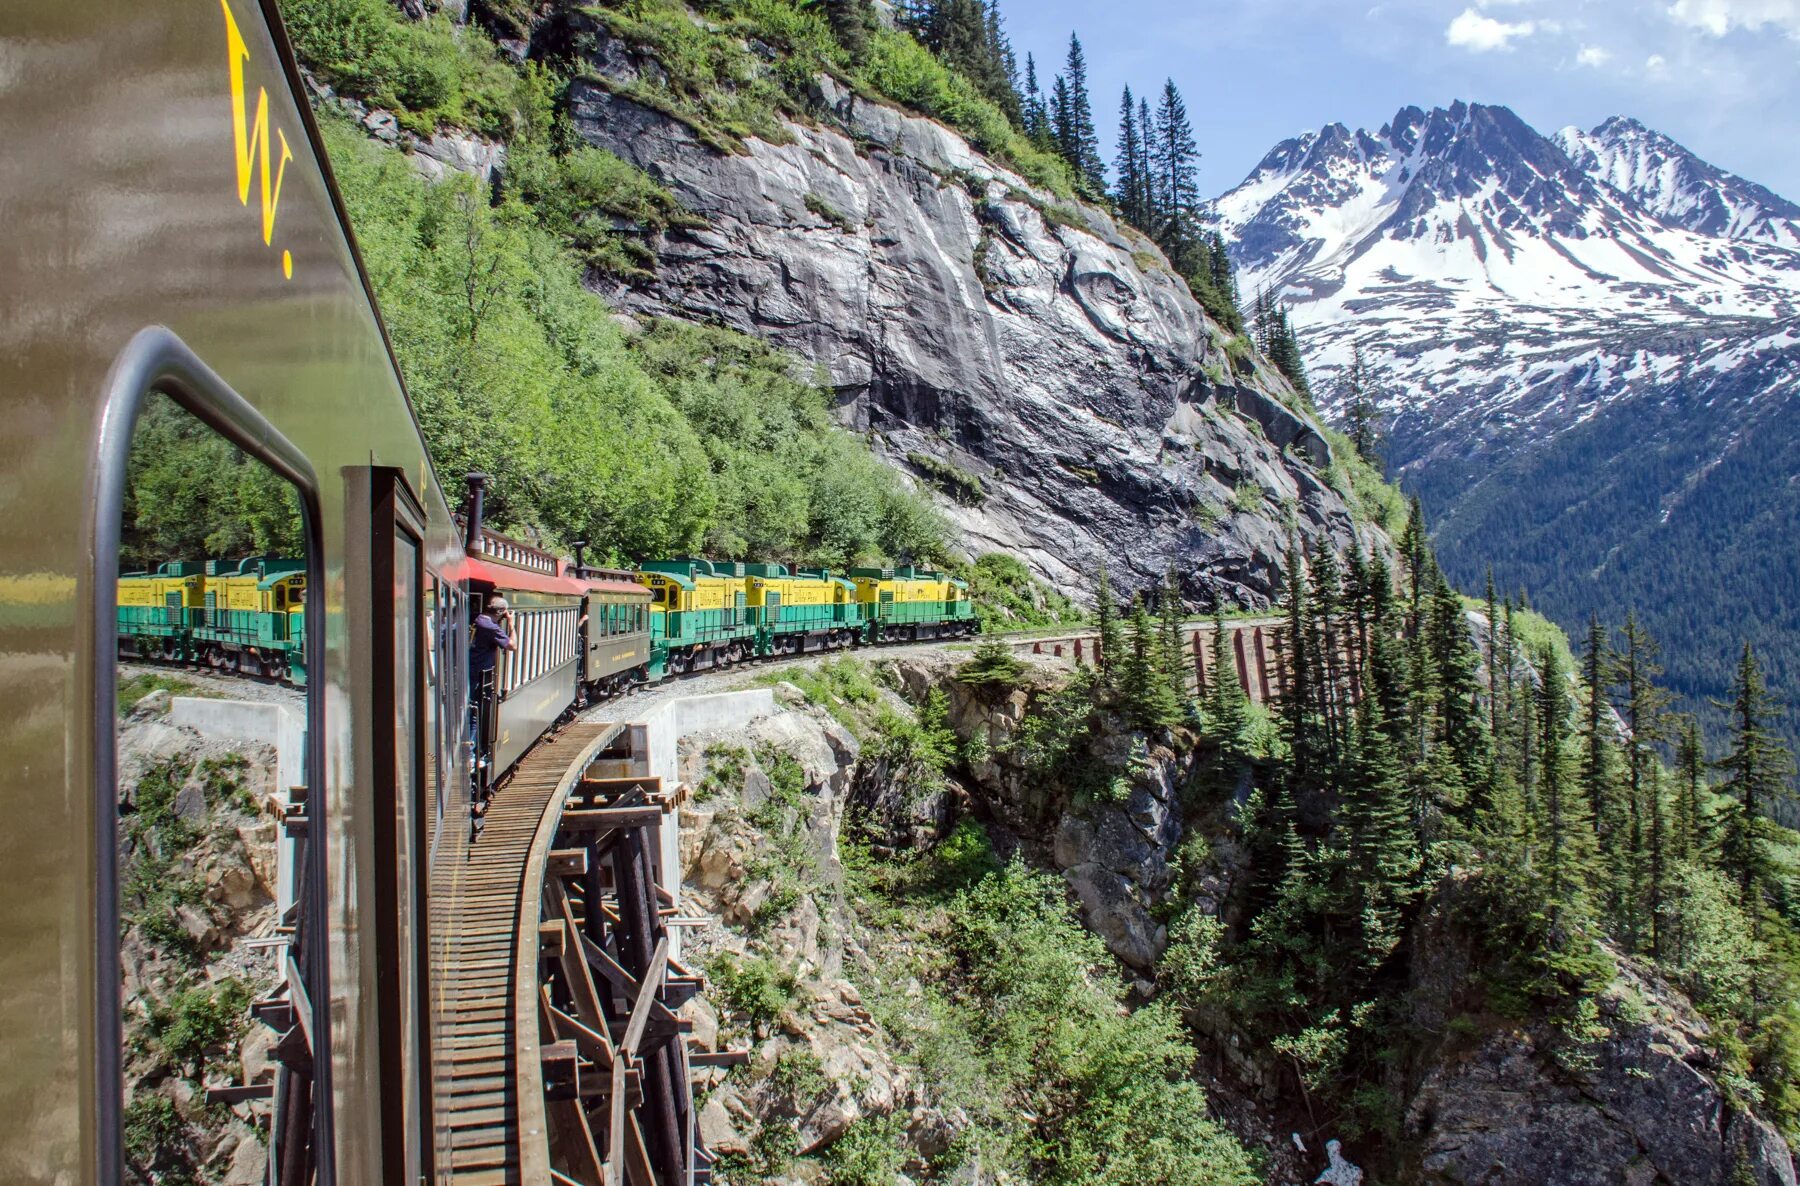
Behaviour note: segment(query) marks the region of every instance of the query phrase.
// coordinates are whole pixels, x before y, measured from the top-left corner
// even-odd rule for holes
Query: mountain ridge
[[[1791,412],[1800,381],[1800,205],[1714,166],[1636,120],[1615,116],[1590,131],[1540,135],[1508,108],[1456,102],[1445,108],[1404,107],[1375,133],[1334,123],[1277,144],[1241,184],[1207,204],[1205,218],[1231,238],[1242,287],[1288,302],[1327,415],[1345,413],[1344,372],[1360,347],[1378,380],[1373,394],[1387,429],[1387,459],[1404,485],[1427,500],[1446,567],[1464,584],[1479,583],[1491,558],[1503,588],[1524,588],[1572,632],[1593,612],[1616,621],[1634,605],[1662,638],[1683,640],[1667,657],[1673,683],[1701,711],[1725,692],[1723,665],[1697,655],[1700,637],[1734,650],[1713,626],[1720,595],[1742,602],[1741,632],[1768,648],[1773,681],[1790,702],[1800,698],[1800,628],[1781,591],[1800,588],[1794,564],[1749,525],[1800,521],[1792,457],[1800,447]],[[1738,583],[1709,597],[1690,577],[1697,540],[1705,540],[1710,569]],[[1744,528],[1732,534],[1694,520],[1704,507]],[[1751,466],[1756,482],[1740,483],[1731,465]]]

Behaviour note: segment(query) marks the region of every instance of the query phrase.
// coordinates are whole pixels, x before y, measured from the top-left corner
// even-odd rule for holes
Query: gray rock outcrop
[[[613,92],[606,83],[655,72],[655,64],[601,35],[588,61],[599,78],[573,84],[571,109],[579,134],[655,176],[707,224],[657,238],[655,281],[606,295],[626,310],[718,322],[763,338],[822,367],[839,394],[841,416],[887,459],[927,485],[945,465],[981,483],[944,506],[972,553],[1004,548],[1083,597],[1103,558],[1120,586],[1142,586],[1177,568],[1191,598],[1267,605],[1278,589],[1285,508],[1291,508],[1308,539],[1345,545],[1354,531],[1343,496],[1325,478],[1330,448],[1313,423],[1284,404],[1285,382],[1250,355],[1227,353],[1225,333],[1210,321],[1149,241],[1096,208],[1066,204],[983,156],[952,130],[817,80],[818,124],[788,123],[789,143],[748,140],[742,155],[717,152],[680,121]]]

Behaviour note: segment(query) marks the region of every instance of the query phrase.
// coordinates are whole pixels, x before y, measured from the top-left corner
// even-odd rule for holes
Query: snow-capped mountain
[[[1569,126],[1553,137],[1578,168],[1636,199],[1643,207],[1667,222],[1707,235],[1800,248],[1800,207],[1755,183],[1714,167],[1665,135],[1648,128],[1635,119],[1613,116],[1588,132]]]
[[[1736,651],[1733,638],[1715,637],[1720,598],[1743,598],[1739,633],[1764,637],[1781,691],[1800,703],[1800,503],[1800,206],[1702,160],[1667,137],[1627,118],[1544,137],[1506,108],[1458,103],[1428,112],[1408,106],[1375,133],[1333,124],[1278,144],[1240,185],[1210,202],[1205,216],[1231,240],[1242,292],[1265,290],[1290,303],[1318,398],[1329,415],[1343,398],[1337,378],[1357,345],[1382,376],[1377,395],[1388,421],[1388,463],[1429,502],[1444,562],[1465,584],[1480,581],[1475,556],[1506,559],[1502,585],[1528,584],[1539,605],[1573,626],[1595,611],[1616,621],[1633,607],[1671,641],[1670,673],[1679,688],[1697,696],[1723,692],[1712,667]]]

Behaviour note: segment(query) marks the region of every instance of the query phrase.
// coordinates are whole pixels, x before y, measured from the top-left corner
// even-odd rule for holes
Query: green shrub
[[[156,673],[139,673],[120,680],[116,694],[117,710],[121,717],[129,715],[143,698],[156,691],[167,691],[173,696],[215,696],[216,694],[203,691],[196,685],[182,678]]]
[[[1264,496],[1261,487],[1252,481],[1246,480],[1238,483],[1234,490],[1232,501],[1235,511],[1245,514],[1256,514],[1261,511],[1264,503]]]
[[[774,960],[758,956],[741,956],[725,953],[714,959],[707,967],[707,972],[729,1010],[743,1018],[752,1026],[773,1026],[783,1013],[796,1005],[799,997],[799,980]]]
[[[491,39],[474,26],[457,26],[447,14],[412,22],[387,0],[281,0],[282,17],[300,59],[341,93],[390,109],[408,130],[429,135],[440,123],[464,126],[494,136],[506,136],[526,99],[520,74],[501,59]]]
[[[152,1004],[150,1012],[150,1034],[166,1058],[196,1082],[201,1082],[208,1055],[225,1047],[237,1037],[246,1022],[252,992],[246,983],[235,978],[222,981],[216,987],[198,986],[178,991],[166,1001]]]
[[[122,1118],[124,1155],[129,1164],[158,1183],[180,1186],[198,1182],[190,1156],[192,1146],[187,1134],[186,1124],[169,1096],[147,1090],[139,1090],[125,1107]]]
[[[971,659],[960,666],[955,675],[956,681],[973,686],[1011,688],[1017,685],[1025,670],[1025,664],[1015,656],[1010,646],[996,639],[980,643]]]
[[[985,502],[986,494],[981,478],[954,465],[927,454],[914,451],[907,453],[907,462],[925,476],[935,486],[958,503],[967,506],[978,506]]]
[[[810,1048],[790,1044],[780,1052],[770,1070],[769,1082],[774,1091],[796,1110],[804,1112],[831,1086],[819,1058]]]
[[[827,1186],[893,1186],[905,1162],[904,1144],[905,1126],[898,1114],[858,1117],[837,1140],[827,1147],[822,1156]]]
[[[1025,627],[1080,624],[1085,616],[1062,592],[1036,577],[1017,557],[1005,552],[991,552],[982,555],[971,564],[959,561],[948,564],[948,570],[965,581],[983,631]]]
[[[847,234],[856,232],[857,226],[853,220],[838,210],[822,197],[809,191],[804,198],[805,208],[816,216]]]

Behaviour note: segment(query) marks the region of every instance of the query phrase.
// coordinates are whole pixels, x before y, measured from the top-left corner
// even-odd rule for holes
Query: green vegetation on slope
[[[831,419],[827,393],[782,355],[741,334],[673,322],[623,328],[582,284],[580,264],[555,230],[564,216],[459,175],[434,184],[414,174],[400,154],[369,141],[344,119],[325,121],[327,145],[420,420],[441,473],[480,469],[494,475],[489,501],[496,524],[541,529],[554,540],[589,539],[600,557],[625,558],[693,552],[838,564],[883,557],[935,558],[944,548],[940,518]]]
[[[1124,1009],[1124,991],[1098,939],[1080,926],[1057,880],[1018,864],[1000,865],[979,825],[966,819],[948,839],[923,856],[884,864],[865,854],[847,853],[857,903],[893,962],[871,1003],[873,1011],[910,1057],[939,1107],[960,1109],[970,1122],[935,1171],[942,1176],[969,1162],[1041,1183],[1215,1185],[1258,1182],[1250,1156],[1209,1115],[1204,1091],[1188,1075],[1196,1056],[1174,1013],[1163,1005]]]

